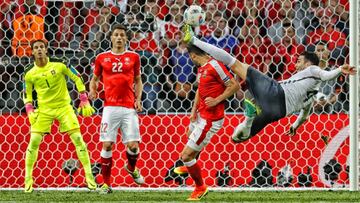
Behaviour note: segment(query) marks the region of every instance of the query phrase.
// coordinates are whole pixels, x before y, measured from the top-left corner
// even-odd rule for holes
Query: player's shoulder
[[[136,57],[140,57],[139,53],[135,52],[136,51],[126,50],[127,51],[123,54]]]
[[[311,72],[316,71],[321,71],[322,69],[318,66],[316,65],[312,65],[305,69],[306,70],[307,70]]]
[[[24,74],[28,74],[26,73],[31,72],[31,69],[32,71],[35,66],[34,62],[32,63],[31,63],[26,66],[25,66],[24,70]]]
[[[64,58],[53,57],[49,57],[49,62],[54,64],[56,65],[60,65],[60,66],[64,65],[67,66],[68,62],[68,60]]]
[[[111,51],[109,50],[110,51],[105,51],[100,53],[95,57],[98,58],[99,58],[111,56],[113,55]]]

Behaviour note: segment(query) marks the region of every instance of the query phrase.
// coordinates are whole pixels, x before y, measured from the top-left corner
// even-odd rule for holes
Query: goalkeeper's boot
[[[134,180],[134,182],[138,184],[139,185],[144,184],[145,182],[143,177],[140,173],[138,168],[134,168],[136,169],[132,172],[129,170],[127,165],[127,163],[124,167],[127,172],[131,175]]]
[[[191,193],[190,197],[186,200],[191,201],[198,201],[202,199],[202,198],[208,194],[208,189],[206,185],[202,185],[204,186],[196,187],[195,190]]]
[[[193,39],[194,35],[194,33],[191,26],[187,24],[186,24],[183,29],[184,36],[183,40],[185,43],[192,44]]]
[[[174,170],[174,173],[178,175],[187,175],[188,173],[187,167],[185,166],[178,166],[180,167],[176,167]]]
[[[251,129],[245,125],[244,121],[243,123],[242,123],[236,127],[232,136],[232,140],[236,143],[244,142],[251,138],[253,136],[250,136],[250,131]],[[244,102],[245,106],[245,116],[249,118],[253,118],[261,113],[261,109],[249,100],[247,99],[246,98]]]
[[[25,178],[25,185],[24,192],[27,193],[32,193],[34,189],[33,188],[33,179],[31,178]]]
[[[101,186],[100,190],[100,194],[108,194],[113,192],[112,188],[105,183]]]
[[[92,174],[88,174],[90,175],[86,175],[86,180],[88,189],[91,190],[96,190],[97,186],[97,185],[94,178]]]

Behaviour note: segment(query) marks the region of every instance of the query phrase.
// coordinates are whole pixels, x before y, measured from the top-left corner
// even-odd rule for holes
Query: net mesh
[[[269,76],[277,80],[287,79],[296,72],[295,65],[299,54],[305,50],[315,51],[321,59],[320,67],[330,70],[348,61],[349,31],[349,6],[347,0],[296,1],[282,0],[235,1],[201,0],[107,0],[85,1],[6,0],[0,3],[0,77],[1,108],[0,161],[2,172],[0,176],[0,188],[12,188],[23,187],[26,148],[29,141],[29,125],[21,96],[24,67],[32,62],[30,44],[33,40],[46,38],[49,45],[49,55],[67,59],[79,72],[88,87],[92,72],[92,65],[96,55],[110,48],[109,30],[114,23],[126,24],[130,30],[128,48],[140,54],[144,88],[142,101],[144,110],[139,116],[142,139],[140,160],[138,166],[146,182],[145,187],[175,187],[193,184],[190,177],[174,175],[172,168],[178,165],[179,155],[187,140],[186,135],[192,103],[196,89],[196,69],[191,62],[185,46],[181,41],[184,10],[191,4],[200,5],[206,13],[205,24],[194,29],[198,37],[225,50]],[[348,78],[341,76],[336,79],[322,84],[310,117],[293,138],[286,135],[296,116],[291,116],[269,125],[257,136],[242,144],[234,144],[231,140],[232,131],[243,119],[243,99],[247,92],[246,84],[239,80],[242,88],[226,102],[226,116],[224,126],[212,139],[210,143],[201,153],[199,160],[206,183],[211,186],[230,187],[348,187],[348,160],[349,148],[348,127],[349,91]],[[34,170],[35,187],[49,187],[84,186],[83,170],[77,164],[75,149],[68,136],[58,133],[58,123],[54,124],[51,134],[45,136],[40,146],[39,157]],[[99,172],[100,150],[99,133],[104,95],[100,92],[100,98],[92,102],[97,111],[95,115],[89,118],[79,117],[82,133],[89,150],[94,172],[98,182],[103,182]],[[115,161],[112,173],[114,186],[137,186],[123,168],[126,159],[124,145],[118,142],[112,155]],[[68,88],[75,107],[79,105],[78,94],[73,83],[69,81]],[[63,169],[63,165],[74,167],[75,171],[70,175]]]

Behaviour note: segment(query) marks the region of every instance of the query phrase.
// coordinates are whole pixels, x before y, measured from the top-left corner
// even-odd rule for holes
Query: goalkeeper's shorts
[[[64,107],[56,108],[41,108],[41,106],[38,110],[38,116],[37,118],[31,127],[31,132],[50,133],[51,131],[51,127],[54,121],[54,120],[58,120],[60,125],[60,132],[67,132],[71,130],[78,129],[80,128],[78,120],[73,108],[70,104]]]

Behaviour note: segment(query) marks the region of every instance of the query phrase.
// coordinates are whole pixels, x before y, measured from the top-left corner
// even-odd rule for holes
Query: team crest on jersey
[[[55,75],[56,74],[55,70],[52,70],[50,71],[52,75]]]
[[[104,62],[111,62],[111,59],[109,58],[104,58]]]
[[[203,78],[206,78],[207,72],[207,70],[204,70],[201,74],[202,79]]]
[[[124,60],[126,61],[123,63],[128,64],[130,63],[130,58],[126,57]]]

